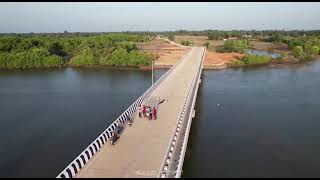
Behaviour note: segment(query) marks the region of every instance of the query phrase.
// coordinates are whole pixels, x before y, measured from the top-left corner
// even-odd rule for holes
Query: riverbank
[[[272,59],[270,63],[254,65],[249,65],[245,64],[239,65],[232,64],[232,60],[228,60],[222,61],[221,59],[216,61],[211,62],[211,59],[206,58],[203,67],[204,70],[214,70],[227,69],[243,67],[269,66],[273,66],[272,67],[285,65],[287,66],[301,64],[301,65],[305,64],[305,62],[301,62],[297,59],[293,57],[288,56],[288,57],[281,60],[277,60],[276,58]],[[18,69],[0,69],[0,71],[27,71],[31,70],[34,71],[38,71],[52,69],[61,69],[70,67],[75,68],[79,68],[100,69],[107,69],[128,70],[133,70],[150,71],[152,70],[152,66],[123,66],[117,65],[119,66],[101,65],[83,65],[79,66],[71,65],[64,65],[60,67],[42,68]],[[157,65],[155,64],[153,68],[155,70],[165,69],[169,69],[174,66],[175,63],[167,63],[165,64]],[[232,54],[230,53],[219,53],[213,57],[221,55],[218,54],[227,54],[225,56],[231,56],[237,57],[237,54],[230,55]],[[319,56],[313,61],[319,60],[320,56]]]
[[[153,40],[145,42],[138,42],[137,47],[139,51],[145,52],[152,53],[157,55],[157,59],[154,60],[154,69],[169,69],[179,61],[191,48],[191,47],[180,45],[178,43],[174,42],[164,39],[158,38],[153,39]],[[253,66],[244,64],[238,65],[233,64],[233,62],[238,60],[246,54],[236,53],[235,52],[229,53],[223,53],[215,52],[209,47],[206,52],[204,63],[204,69],[212,70],[219,69],[223,69],[237,67]],[[147,70],[147,71],[152,69],[152,65],[107,65],[103,64],[83,65],[73,65],[70,63],[61,64],[60,68],[66,67],[91,68],[121,69]],[[268,42],[252,41],[252,49],[267,52],[274,53],[289,52],[283,50],[287,47],[272,44]],[[297,58],[293,57],[290,51],[288,56],[284,58],[276,58],[272,59],[270,63],[275,65],[280,64],[297,64],[301,63]],[[223,44],[223,41],[212,41],[211,48],[215,49]],[[201,43],[205,42],[205,38],[203,37],[199,39],[199,36],[197,40],[196,38],[197,45],[202,46]],[[49,69],[47,68],[29,68],[32,69]],[[192,38],[191,37],[185,37],[188,39]],[[54,68],[58,68],[60,67],[51,67]]]
[[[111,69],[128,70],[152,70],[152,66],[140,66],[142,65],[134,66],[118,66],[100,65],[84,65],[80,66],[68,65],[63,67],[81,68],[85,68],[102,69]],[[169,69],[174,65],[154,65],[153,69]]]

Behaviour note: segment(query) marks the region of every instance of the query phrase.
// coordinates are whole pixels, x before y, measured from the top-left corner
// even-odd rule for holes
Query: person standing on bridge
[[[143,117],[142,116],[142,105],[140,105],[138,109],[139,113],[139,118]]]
[[[148,107],[149,119],[150,120],[152,120],[153,119],[152,108],[150,107]]]
[[[120,138],[119,134],[115,131],[113,131],[112,134],[110,143],[113,145],[114,145],[116,141]]]
[[[157,111],[155,107],[153,107],[152,112],[154,120],[157,118]]]
[[[121,124],[119,123],[121,122],[117,122],[115,129],[118,135],[119,134],[120,134],[123,129],[123,125]]]
[[[150,121],[151,111],[151,110],[149,106],[147,106],[146,109],[146,115],[147,119],[149,119]]]
[[[143,109],[142,110],[144,119],[146,116],[146,107],[147,106],[143,105]]]

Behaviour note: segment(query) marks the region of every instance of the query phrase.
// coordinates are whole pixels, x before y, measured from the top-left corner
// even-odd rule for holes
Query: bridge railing
[[[188,138],[192,120],[192,115],[196,99],[201,74],[203,65],[204,57],[206,49],[205,49],[202,55],[201,61],[198,65],[189,90],[188,94],[186,98],[185,103],[179,116],[177,125],[174,134],[171,139],[169,144],[168,149],[159,173],[158,177],[164,178],[169,177],[177,177],[175,178],[181,177],[184,158],[188,141]]]
[[[191,108],[188,110],[190,111],[189,113],[187,127],[184,133],[183,137],[184,137],[181,148],[180,149],[178,159],[177,161],[178,163],[176,170],[177,173],[176,173],[174,177],[176,178],[180,178],[182,174],[181,172],[182,172],[183,165],[185,154],[187,149],[188,139],[190,131],[193,116],[193,112],[195,105],[196,99],[199,86],[201,79],[200,80],[202,70],[203,68],[203,63],[206,50],[206,48],[202,56],[201,65],[200,69],[197,76],[197,83],[195,84],[196,88],[194,90],[193,88],[193,93],[191,97],[193,97],[193,102],[192,100]]]
[[[75,176],[85,165],[101,148],[108,141],[112,135],[112,133],[115,129],[118,122],[123,123],[125,123],[129,118],[137,109],[141,104],[151,93],[154,89],[158,87],[163,80],[169,75],[178,64],[180,64],[184,57],[191,53],[192,49],[191,49],[180,59],[178,63],[177,63],[171,68],[160,78],[142,95],[125,111],[103,132],[77,157],[55,178],[71,178]]]

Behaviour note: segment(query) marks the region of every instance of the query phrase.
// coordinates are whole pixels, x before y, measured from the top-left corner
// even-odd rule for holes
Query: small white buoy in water
[[[218,106],[220,105],[218,104],[217,104]]]

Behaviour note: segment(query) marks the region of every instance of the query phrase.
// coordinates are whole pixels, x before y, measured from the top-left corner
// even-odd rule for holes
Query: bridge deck
[[[173,136],[178,119],[181,112],[197,66],[201,61],[201,59],[204,48],[194,47],[191,51],[162,83],[152,92],[151,96],[157,96],[163,98],[165,98],[166,102],[159,105],[157,120],[148,120],[135,117],[132,127],[126,127],[119,140],[114,146],[107,144],[89,161],[75,177],[81,178],[94,177],[156,177],[161,169],[161,166],[171,138]]]

